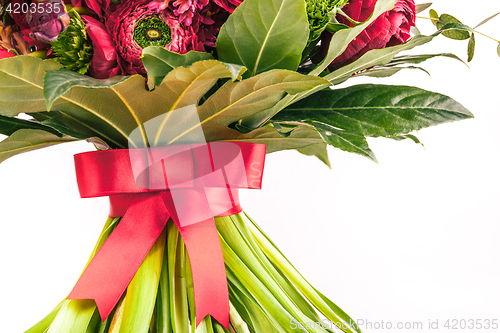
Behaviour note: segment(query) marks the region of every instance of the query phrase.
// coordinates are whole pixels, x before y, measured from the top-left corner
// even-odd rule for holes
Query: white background
[[[423,66],[432,73],[432,78],[419,71],[402,72],[390,79],[372,80],[379,83],[412,85],[449,95],[473,112],[477,118],[419,131],[418,135],[426,148],[410,142],[397,142],[385,139],[370,139],[369,143],[380,161],[378,165],[362,157],[330,148],[331,170],[312,157],[307,157],[291,151],[268,155],[264,177],[264,190],[242,193],[242,206],[260,224],[307,279],[354,318],[376,323],[422,322],[426,329],[429,320],[439,320],[439,330],[396,330],[404,332],[449,332],[443,326],[447,319],[500,319],[500,214],[497,207],[500,197],[500,142],[498,131],[500,124],[499,89],[500,59],[496,54],[496,43],[477,34],[477,52],[469,69],[459,62],[448,59],[431,60]],[[0,280],[1,292],[0,313],[2,332],[15,333],[23,332],[47,313],[67,295],[76,281],[95,243],[107,215],[107,198],[79,199],[73,165],[73,154],[93,149],[88,143],[71,143],[15,157],[0,165]],[[434,7],[439,13],[450,12],[472,27],[500,9],[498,0],[469,1],[437,0]],[[454,52],[465,59],[467,42],[449,41],[441,36],[429,45],[415,49],[412,53]],[[500,39],[500,17],[477,30]],[[422,33],[431,33],[434,29],[429,21],[420,19],[416,22]],[[366,332],[385,332],[385,330],[360,326]],[[494,330],[462,330],[462,332],[490,332]],[[360,79],[351,83],[370,81]]]

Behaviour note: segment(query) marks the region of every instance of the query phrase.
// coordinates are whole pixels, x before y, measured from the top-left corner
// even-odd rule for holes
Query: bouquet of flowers
[[[334,86],[359,76],[388,77],[404,69],[422,69],[416,65],[437,56],[461,60],[452,54],[397,55],[441,36],[468,41],[468,61],[473,60],[476,31],[449,14],[428,13],[438,30],[430,36],[421,35],[415,27],[416,14],[429,8],[431,4],[417,5],[411,0],[175,0],[76,0],[66,3],[61,0],[0,0],[0,134],[8,136],[0,144],[0,162],[17,154],[65,142],[85,140],[94,144],[98,151],[74,156],[81,197],[110,196],[111,212],[85,270],[69,296],[27,333],[159,332],[333,332],[334,327],[346,332],[360,332],[353,319],[306,281],[253,220],[241,210],[238,199],[238,188],[260,189],[266,154],[290,148],[316,157],[328,165],[327,144],[377,161],[365,137],[382,137],[420,142],[412,132],[422,128],[473,117],[467,109],[447,96],[413,87],[364,84],[339,89]],[[291,323],[320,322],[320,314],[332,322],[332,327],[295,325]]]

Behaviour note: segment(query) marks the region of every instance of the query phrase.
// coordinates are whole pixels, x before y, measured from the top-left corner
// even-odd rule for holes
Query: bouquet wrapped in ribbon
[[[388,77],[404,69],[422,69],[416,65],[435,57],[460,58],[452,54],[398,54],[429,42],[439,36],[468,41],[468,61],[473,60],[476,31],[448,14],[439,15],[431,9],[428,17],[438,29],[433,35],[421,35],[414,25],[418,13],[426,10],[431,4],[416,5],[413,0],[137,0],[0,0],[0,134],[7,136],[0,144],[0,162],[17,154],[62,143],[86,139],[98,150],[75,155],[76,174],[81,197],[110,197],[110,213],[87,266],[66,299],[26,333],[148,333],[231,332],[244,333],[293,332],[362,332],[348,315],[306,281],[253,220],[241,210],[238,189],[261,189],[266,154],[288,149],[315,156],[328,165],[327,145],[377,161],[365,138],[378,137],[419,142],[413,131],[426,127],[474,117],[468,110],[448,96],[414,87],[367,84],[336,88],[341,83],[361,76]],[[332,326],[299,326],[292,323],[321,322],[321,315],[327,318]]]

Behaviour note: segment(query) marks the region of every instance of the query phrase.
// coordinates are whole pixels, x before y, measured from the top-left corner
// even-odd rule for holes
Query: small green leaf
[[[216,43],[217,54],[221,61],[242,65],[247,67],[251,76],[273,69],[283,69],[296,70],[301,59],[302,51],[306,46],[309,35],[309,28],[305,7],[305,2],[301,0],[246,0],[237,7],[221,28]]]
[[[470,62],[473,59],[475,50],[475,35],[476,34],[472,33],[468,43],[468,47],[467,51],[468,55],[468,60],[466,61]]]
[[[454,30],[444,31],[442,34],[446,37],[457,40],[465,40],[471,37],[468,31],[453,29]],[[437,28],[440,29],[444,27],[448,24],[461,24],[463,23],[454,17],[448,14],[443,14],[439,17],[439,21],[437,23]]]
[[[428,8],[433,4],[431,3],[425,3],[421,4],[417,4],[415,9],[416,9],[416,14],[420,13],[422,12]]]
[[[377,163],[377,160],[374,154],[369,147],[365,137],[357,133],[352,133],[342,130],[340,130],[328,124],[314,121],[305,121],[304,123],[311,125],[316,129],[326,143],[347,152],[355,153],[365,157]]]
[[[142,57],[142,61],[148,76],[148,84],[151,88],[160,85],[164,77],[175,68],[180,66],[187,67],[191,66],[195,62],[205,60],[213,59],[211,54],[203,52],[190,51],[184,54],[180,54],[169,51],[162,47],[154,46],[150,46],[143,49]]]
[[[500,14],[500,12],[497,13],[489,17],[481,22],[476,26],[475,25],[474,29],[478,28],[478,27],[483,25]]]
[[[432,19],[431,21],[433,25],[437,27],[437,23],[439,20],[439,16],[437,12],[433,9],[432,8],[429,12],[430,18]]]
[[[416,136],[411,134],[407,134],[398,136],[387,137],[396,141],[408,140],[406,139],[408,139],[413,141],[414,143],[422,145],[422,147],[424,146]]]
[[[313,145],[302,148],[298,148],[297,151],[307,156],[315,156],[327,166],[331,169],[331,166],[328,155],[327,148],[327,144],[325,143],[321,143]]]
[[[497,47],[497,53],[500,57],[500,42],[499,45]]]
[[[42,130],[22,129],[15,132],[4,140],[0,142],[0,163],[13,156],[26,152],[66,142],[76,141],[76,139],[70,137],[60,136]]]

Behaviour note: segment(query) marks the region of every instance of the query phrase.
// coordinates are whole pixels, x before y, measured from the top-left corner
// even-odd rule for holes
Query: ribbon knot
[[[174,221],[186,245],[192,268],[197,322],[196,327],[208,313],[225,327],[229,327],[229,297],[223,256],[214,217],[232,215],[241,212],[238,195],[238,188],[260,189],[265,156],[265,145],[246,143],[219,142],[204,144],[186,144],[144,149],[99,151],[75,155],[77,179],[81,197],[110,196],[110,217],[123,216],[122,220],[97,253],[86,269],[69,295],[67,299],[94,299],[102,319],[106,319],[114,308],[146,256],[170,218]]]

